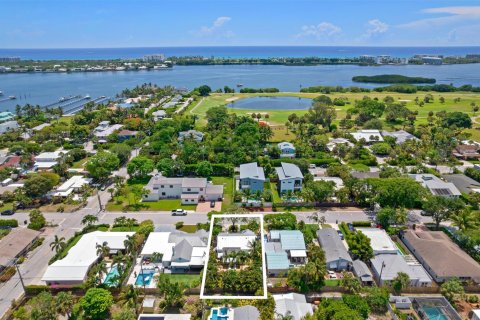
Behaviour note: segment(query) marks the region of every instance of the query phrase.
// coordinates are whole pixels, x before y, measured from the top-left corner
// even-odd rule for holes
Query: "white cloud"
[[[367,25],[368,27],[365,34],[366,37],[370,37],[374,35],[381,34],[387,32],[389,29],[389,25],[383,22],[378,19],[373,19],[368,21]]]
[[[201,36],[206,36],[214,34],[222,30],[222,27],[230,21],[231,21],[231,17],[223,16],[216,18],[210,26],[202,26],[199,31],[193,32]],[[225,36],[229,37],[233,35],[234,34],[230,31],[225,31],[224,34]]]
[[[317,25],[306,25],[302,26],[302,32],[297,35],[297,37],[308,37],[312,36],[317,38],[318,39],[334,36],[339,34],[343,31],[342,30],[341,28],[331,23],[327,22],[322,22]]]
[[[422,28],[429,28],[436,27],[458,23],[472,21],[480,21],[480,6],[465,6],[463,7],[447,7],[429,8],[422,11],[423,13],[432,14],[442,14],[444,15],[439,17],[420,19],[403,24],[398,27],[405,28],[409,28],[413,29]]]

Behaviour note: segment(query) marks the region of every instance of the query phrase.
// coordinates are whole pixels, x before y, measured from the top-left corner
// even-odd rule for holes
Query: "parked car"
[[[210,208],[214,208],[215,206],[215,201],[210,201]]]
[[[342,232],[339,230],[337,230],[338,235],[340,236],[341,240],[344,240],[344,236]]]
[[[177,210],[172,210],[171,214],[175,216],[178,215],[187,215],[187,211],[183,209],[175,209]]]
[[[309,164],[309,169],[316,169],[316,165],[314,164]]]
[[[337,276],[335,272],[330,270],[329,269],[328,274],[329,278],[332,279],[337,279]]]
[[[350,231],[353,232],[355,231],[355,229],[352,223],[347,223],[347,225]]]
[[[5,210],[1,212],[0,215],[7,216],[13,215],[15,212],[14,210]]]

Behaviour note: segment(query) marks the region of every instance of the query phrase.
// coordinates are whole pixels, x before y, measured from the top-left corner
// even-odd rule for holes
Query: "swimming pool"
[[[110,287],[115,286],[116,286],[118,281],[118,277],[120,276],[117,265],[113,265],[115,266],[111,267],[108,273],[103,282],[103,284],[105,284]]]
[[[151,281],[152,281],[155,270],[143,270],[143,273],[138,274],[135,284],[135,285],[140,286],[146,286],[150,285]]]
[[[436,307],[424,307],[423,310],[425,314],[428,318],[430,320],[449,320],[450,318],[444,314],[444,313],[440,308]]]
[[[235,109],[254,110],[305,110],[309,109],[312,103],[312,99],[295,97],[283,96],[276,96],[272,97],[262,96],[252,97],[238,100],[231,103],[226,106],[229,108]]]
[[[228,314],[228,308],[224,307],[220,308],[217,308],[212,310],[212,315],[210,318],[210,320],[227,320],[229,319]]]

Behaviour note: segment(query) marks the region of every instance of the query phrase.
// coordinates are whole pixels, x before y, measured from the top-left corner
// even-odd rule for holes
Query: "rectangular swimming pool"
[[[152,281],[155,270],[143,270],[143,273],[138,274],[135,284],[135,285],[140,286],[146,286],[150,285],[151,281]]]
[[[118,281],[118,277],[120,276],[117,265],[114,265],[109,271],[106,277],[103,282],[105,284],[110,287],[116,286]]]

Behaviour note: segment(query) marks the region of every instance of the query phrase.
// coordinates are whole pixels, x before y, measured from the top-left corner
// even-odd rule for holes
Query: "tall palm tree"
[[[56,310],[59,314],[66,317],[66,318],[70,318],[70,315],[73,309],[74,302],[74,298],[71,292],[66,292],[62,291],[57,294],[55,298]]]
[[[462,231],[470,229],[476,226],[477,225],[475,216],[472,212],[472,211],[468,209],[464,209],[450,218],[452,222],[453,225],[457,227]]]
[[[136,244],[135,237],[132,235],[128,235],[124,241],[125,250],[127,255],[131,255],[134,259],[134,257],[136,254]]]
[[[55,251],[55,253],[57,253],[64,249],[66,245],[65,238],[63,237],[59,238],[58,235],[55,235],[54,239],[50,244],[51,249]]]
[[[153,252],[152,256],[151,257],[152,262],[154,263],[157,268],[158,268],[158,263],[162,261],[163,256],[164,255],[158,252]]]
[[[107,242],[105,240],[102,244],[98,244],[96,245],[97,253],[98,256],[103,257],[108,256],[108,255],[110,252],[110,247],[109,247]]]
[[[308,216],[308,219],[312,221],[317,223],[319,227],[320,229],[321,227],[321,225],[326,223],[326,219],[325,216],[321,216],[320,213],[320,211],[317,211],[312,214],[313,215]]]
[[[119,297],[119,302],[125,306],[132,308],[135,308],[135,312],[137,312],[137,302],[139,294],[138,289],[136,288],[131,284],[130,284],[122,291]]]

